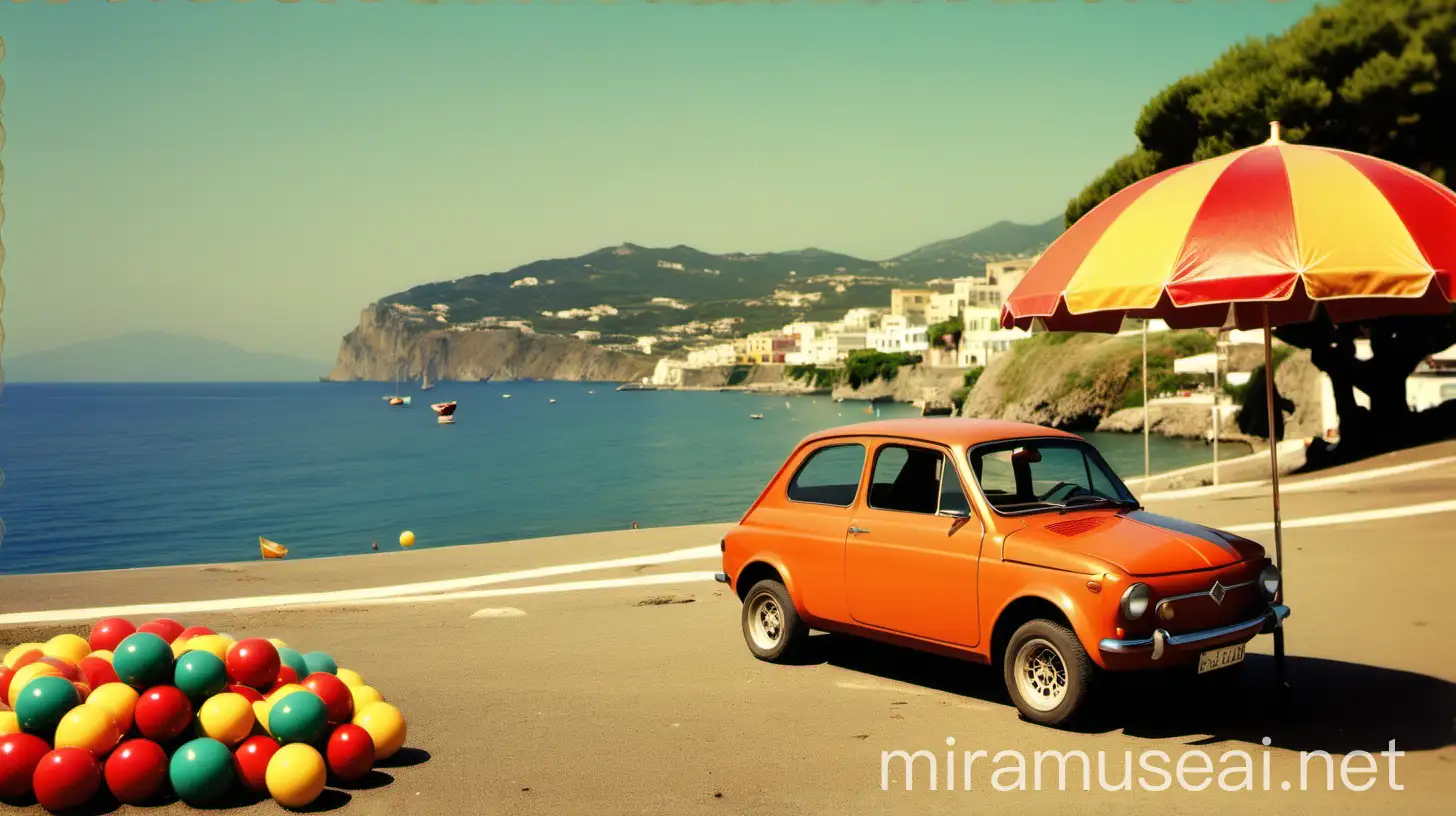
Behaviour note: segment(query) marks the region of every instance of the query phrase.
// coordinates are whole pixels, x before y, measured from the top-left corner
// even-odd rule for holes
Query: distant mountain
[[[329,370],[331,364],[278,354],[250,352],[220,341],[156,331],[141,331],[99,340],[88,341],[0,360],[6,382],[218,382],[241,381],[267,382],[314,381]]]
[[[853,307],[886,305],[891,288],[920,285],[930,280],[984,273],[986,261],[1038,252],[1061,232],[1061,217],[1039,225],[1024,225],[1002,222],[962,237],[932,244],[886,261],[872,261],[817,248],[775,253],[709,253],[683,245],[657,249],[626,243],[570,258],[543,260],[502,272],[426,284],[382,298],[379,303],[401,305],[420,329],[493,325],[505,321],[528,321],[538,333],[569,334],[583,330],[601,332],[601,342],[649,334],[703,335],[702,324],[733,320],[731,332],[744,333],[777,327],[796,320],[835,319]],[[612,307],[591,316],[579,311],[598,306]]]
[[[1064,231],[1064,218],[1059,215],[1043,223],[1031,225],[1002,221],[963,236],[933,243],[911,251],[894,259],[904,264],[960,265],[969,261],[979,263],[1036,252],[1048,245]]]

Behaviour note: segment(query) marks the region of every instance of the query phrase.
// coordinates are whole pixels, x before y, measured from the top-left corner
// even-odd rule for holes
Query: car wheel
[[[785,586],[777,580],[765,579],[754,584],[747,593],[742,609],[742,626],[744,635],[751,652],[758,658],[770,662],[788,662],[801,650],[808,638],[809,630],[800,618]]]
[[[1022,625],[1010,638],[1003,659],[1004,681],[1013,701],[1025,719],[1049,726],[1059,726],[1071,720],[1083,705],[1090,688],[1094,667],[1089,656],[1073,632],[1064,626],[1048,620],[1038,619]]]

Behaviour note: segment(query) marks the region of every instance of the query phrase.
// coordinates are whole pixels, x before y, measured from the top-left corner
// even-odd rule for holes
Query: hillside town
[[[893,288],[887,306],[852,308],[838,321],[794,322],[776,330],[753,333],[741,338],[686,349],[685,354],[659,360],[650,383],[663,388],[683,385],[684,372],[733,365],[783,364],[793,366],[837,367],[853,352],[862,350],[919,355],[931,367],[967,369],[985,365],[1030,333],[1023,330],[1000,328],[1000,311],[1004,300],[1039,256],[988,263],[983,274],[929,282],[932,288]],[[931,328],[958,319],[962,326],[958,343],[948,336],[940,344],[930,334]],[[650,352],[652,338],[643,337],[638,345]]]

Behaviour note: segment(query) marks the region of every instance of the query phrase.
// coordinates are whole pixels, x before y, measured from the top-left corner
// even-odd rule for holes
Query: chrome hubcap
[[[1067,670],[1061,655],[1049,641],[1041,638],[1035,638],[1022,645],[1016,655],[1013,669],[1018,693],[1027,704],[1038,711],[1049,711],[1055,708],[1064,700],[1068,690]]]
[[[771,650],[777,646],[783,634],[783,611],[773,596],[765,592],[758,595],[752,599],[748,610],[750,634],[755,646],[763,650]]]

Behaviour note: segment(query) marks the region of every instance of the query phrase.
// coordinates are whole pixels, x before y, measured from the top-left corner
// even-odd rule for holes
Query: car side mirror
[[[945,509],[940,511],[939,515],[950,518],[963,520],[971,518],[969,511],[960,509]]]

